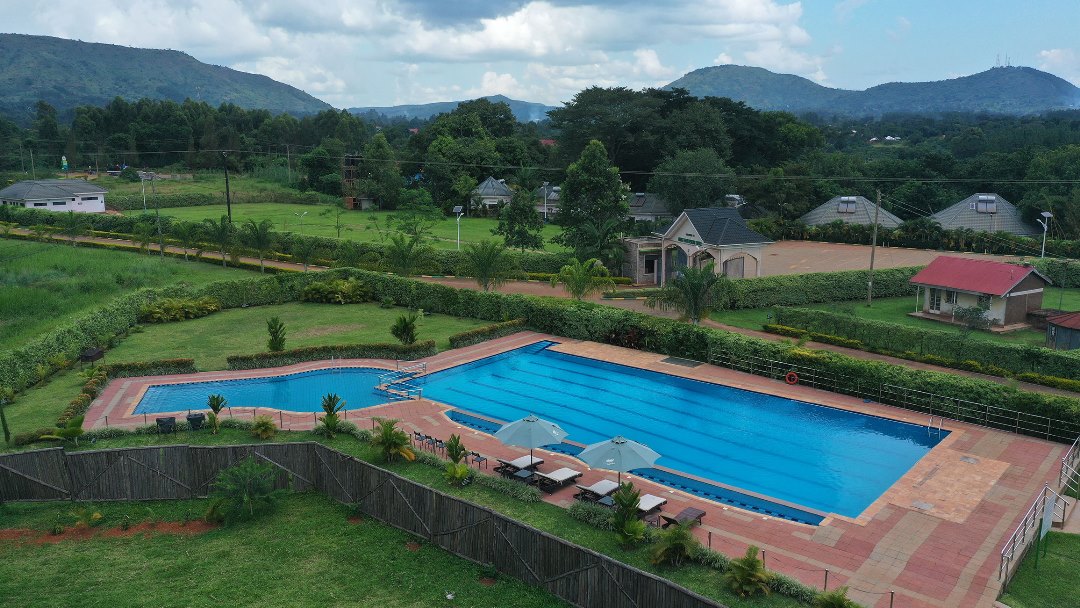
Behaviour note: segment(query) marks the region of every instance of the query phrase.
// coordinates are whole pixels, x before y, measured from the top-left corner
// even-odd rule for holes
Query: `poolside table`
[[[671,525],[694,521],[701,525],[702,519],[706,512],[700,509],[692,507],[686,507],[679,513],[673,517],[660,515],[664,522],[661,527],[665,529]]]
[[[512,474],[513,478],[526,483],[532,483],[534,474],[534,471],[527,469],[521,469]]]

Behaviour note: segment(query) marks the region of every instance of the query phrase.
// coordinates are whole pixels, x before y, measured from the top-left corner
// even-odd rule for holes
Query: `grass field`
[[[1080,535],[1051,531],[1047,537],[1046,555],[1040,554],[1037,567],[1033,548],[1027,555],[1017,571],[1005,594],[1001,597],[1001,602],[1013,608],[1057,608],[1080,605],[1080,539]]]
[[[286,348],[322,345],[397,342],[388,331],[394,320],[405,311],[401,308],[384,309],[375,304],[339,305],[304,303],[290,303],[278,305],[226,310],[198,319],[172,323],[144,325],[142,331],[133,333],[107,352],[104,363],[112,363],[177,358],[193,358],[200,370],[225,369],[227,355],[265,352],[267,338],[266,319],[277,315],[285,323],[288,334]],[[4,409],[12,432],[17,433],[53,426],[67,404],[78,394],[85,379],[80,376],[77,368],[57,373],[46,384],[29,389]],[[418,336],[420,340],[434,339],[442,350],[448,347],[449,335],[486,325],[483,321],[431,314],[419,321]]]
[[[199,172],[190,175],[190,179],[159,179],[154,181],[152,191],[150,183],[145,184],[148,207],[153,208],[153,190],[160,194],[211,194],[225,200],[225,181],[224,172],[216,173]],[[302,194],[295,189],[275,181],[257,178],[253,176],[231,172],[229,186],[230,194],[244,200],[261,195],[275,198],[286,197],[298,197]],[[133,182],[128,180],[103,174],[95,178],[94,182],[114,194],[141,195],[143,191],[143,184],[138,181]]]
[[[500,577],[491,588],[479,583],[479,566],[425,543],[415,553],[405,545],[416,538],[374,520],[348,521],[348,510],[322,496],[293,494],[284,498],[275,512],[259,520],[194,535],[152,533],[148,536],[104,537],[44,544],[0,542],[0,594],[6,605],[23,607],[70,606],[270,606],[292,607],[375,606],[423,608],[449,606],[555,607],[568,605],[544,591],[508,577]],[[70,504],[12,505],[0,517],[0,527],[21,526],[28,520],[40,528],[41,520],[55,519],[55,510],[71,511]],[[172,521],[182,520],[184,510],[201,515],[209,501],[185,501],[172,504],[154,503],[150,506]],[[127,513],[145,511],[138,503],[113,503],[99,506],[111,526]],[[454,594],[453,602],[445,598],[448,590]]]
[[[398,474],[442,491],[490,508],[539,529],[589,548],[623,562],[669,579],[733,608],[797,608],[806,606],[791,598],[775,594],[749,599],[740,599],[726,589],[717,571],[697,564],[685,564],[677,569],[655,567],[650,564],[648,546],[625,550],[620,547],[613,533],[603,531],[569,517],[563,507],[547,503],[526,503],[494,490],[474,484],[463,487],[450,487],[443,477],[443,471],[417,463],[397,462],[387,465],[383,463],[375,448],[359,442],[350,436],[340,435],[333,440],[317,437],[309,432],[283,432],[277,434],[276,441],[320,441],[336,449],[386,468]],[[173,444],[202,445],[236,445],[253,442],[248,432],[225,429],[217,436],[204,432],[183,432],[165,436],[151,435],[128,436],[100,441],[94,446],[83,444],[79,449],[96,449]],[[27,525],[42,528],[52,523],[56,513],[52,511],[52,520],[47,514],[30,517]],[[452,605],[471,606],[513,606],[517,604],[472,604],[456,602]],[[12,510],[30,508],[26,505],[11,505]],[[182,597],[174,606],[186,605]],[[0,578],[0,593],[6,582]],[[388,604],[392,606],[410,606],[414,604]],[[0,577],[6,570],[0,565]],[[286,549],[276,545],[268,545],[282,550]],[[439,591],[451,587],[438,587]],[[5,556],[0,549],[0,558]],[[62,601],[52,605],[63,605]]]
[[[872,307],[866,308],[865,301],[809,305],[804,308],[850,313],[860,318],[894,323],[931,330],[957,330],[954,326],[930,320],[912,317],[907,314],[915,310],[916,304],[914,297],[886,298],[874,300]],[[770,309],[719,310],[710,316],[711,320],[738,327],[760,330],[763,324],[769,323]],[[1045,344],[1044,331],[1024,330],[1005,334],[996,334],[988,332],[973,332],[972,339],[1041,346]],[[1060,303],[1063,310],[1080,310],[1080,289],[1047,288],[1044,297],[1044,306],[1057,308]]]
[[[267,219],[273,222],[275,230],[283,232],[287,231],[331,238],[337,238],[334,218],[322,214],[329,206],[277,203],[246,203],[232,205],[234,223],[253,219],[258,222]],[[340,238],[364,242],[380,241],[380,233],[370,225],[375,217],[381,222],[392,212],[351,211],[342,216],[343,229]],[[497,226],[497,220],[492,218],[461,218],[461,243],[466,243],[502,239],[491,234],[491,230]],[[190,221],[200,221],[207,218],[216,219],[227,213],[225,205],[213,205],[161,209],[162,214]],[[457,225],[455,219],[447,218],[437,223],[433,230],[435,240],[433,246],[444,249],[454,249],[457,245]],[[558,234],[562,229],[550,223],[544,229],[545,249],[549,251],[563,251],[563,247],[550,243],[550,239]],[[302,231],[298,215],[306,212]],[[142,214],[141,210],[124,212],[128,215]]]
[[[183,282],[202,284],[213,281],[254,276],[249,270],[223,269],[215,265],[113,251],[5,239],[0,241],[0,313],[0,350],[9,349],[32,337],[47,331],[67,321],[77,313],[100,306],[110,299],[142,287],[157,287]]]

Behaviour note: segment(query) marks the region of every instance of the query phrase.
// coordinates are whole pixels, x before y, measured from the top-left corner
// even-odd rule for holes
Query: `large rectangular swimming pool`
[[[619,435],[647,444],[661,455],[656,465],[824,512],[856,517],[946,435],[929,434],[926,427],[561,353],[545,347],[551,343],[540,343],[432,374],[424,379],[424,397],[503,421],[512,421],[531,413],[560,425],[568,433],[567,440],[587,444]]]

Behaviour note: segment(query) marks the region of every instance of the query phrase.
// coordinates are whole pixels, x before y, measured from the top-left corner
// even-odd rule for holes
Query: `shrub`
[[[449,337],[449,343],[451,348],[460,348],[513,334],[519,332],[525,327],[525,323],[524,319],[517,319],[513,320],[494,324],[455,334]]]
[[[384,461],[389,462],[398,457],[411,461],[417,459],[411,448],[411,443],[407,434],[396,427],[398,420],[392,419],[374,418],[377,425],[372,438],[371,443],[381,451]]]
[[[473,473],[466,463],[446,462],[445,467],[444,476],[450,485],[459,486],[467,485],[471,480]]]
[[[268,350],[272,352],[279,352],[285,350],[286,336],[286,328],[284,324],[277,315],[269,318],[266,322],[268,334]]]
[[[434,341],[425,341],[406,346],[395,344],[368,344],[320,346],[299,348],[275,353],[260,353],[248,355],[233,355],[226,358],[228,370],[253,369],[284,366],[302,362],[334,358],[362,358],[412,360],[434,355],[438,352]]]
[[[769,586],[770,573],[765,569],[761,560],[757,558],[758,547],[750,545],[742,558],[733,559],[729,561],[728,569],[723,575],[724,580],[728,585],[731,591],[742,598],[750,597],[760,594],[768,594],[771,590]]]
[[[831,591],[821,593],[813,602],[813,608],[861,608],[858,604],[847,597],[848,586],[843,586]]]
[[[227,405],[227,400],[222,394],[210,394],[207,400],[207,406],[211,411],[208,417],[208,421],[213,434],[217,435],[222,425],[221,412]]]
[[[347,279],[337,279],[312,283],[303,289],[301,301],[340,304],[346,304],[366,302],[371,300],[371,293],[364,283],[354,278]]]
[[[116,378],[196,373],[198,370],[194,367],[194,359],[166,359],[152,361],[121,363],[114,363],[101,366],[108,378]]]
[[[532,485],[528,485],[517,481],[491,475],[483,474],[478,474],[473,477],[473,482],[475,485],[485,487],[496,492],[527,503],[540,502],[542,498],[540,490],[536,487]]]
[[[390,329],[390,333],[404,345],[409,346],[416,342],[417,338],[416,326],[419,315],[414,311],[404,315],[399,316]]]
[[[728,292],[730,300],[722,308],[742,309],[747,308],[762,308],[772,306],[797,306],[815,303],[850,301],[859,300],[866,297],[866,285],[867,275],[865,271],[842,271],[838,272],[808,273],[793,275],[782,275],[732,280]],[[910,267],[876,270],[874,276],[874,296],[880,298],[912,295],[915,289],[908,281],[923,267]]]
[[[638,509],[640,502],[640,490],[635,489],[632,483],[622,483],[619,487],[611,496],[614,503],[614,508],[610,518],[610,523],[623,547],[628,548],[642,541],[645,535],[645,524],[638,518]]]
[[[252,457],[248,457],[237,464],[221,471],[213,486],[212,497],[216,498],[207,515],[208,520],[221,520],[228,524],[240,521],[245,521],[273,510],[278,497],[285,491],[274,488],[277,474],[273,466],[257,461]]]
[[[273,438],[278,430],[271,416],[267,415],[256,415],[252,423],[251,432],[252,436],[264,440]]]
[[[611,509],[598,504],[580,501],[576,501],[567,508],[568,514],[573,518],[597,528],[601,530],[610,531],[615,531],[611,521]]]
[[[660,532],[658,541],[652,551],[651,560],[654,565],[669,565],[678,567],[685,561],[690,560],[700,548],[700,543],[693,534],[690,522],[683,522],[672,526]]]
[[[203,317],[221,309],[221,303],[213,297],[203,297],[199,298],[166,298],[144,305],[140,312],[139,320],[143,322],[154,323],[172,322]]]
[[[333,439],[335,435],[340,429],[341,421],[338,414],[346,407],[346,402],[337,395],[333,393],[329,393],[324,395],[321,402],[321,406],[324,412],[324,416],[320,420],[324,433],[329,439]]]
[[[1028,372],[1018,375],[1017,379],[1023,381],[1076,392],[1080,392],[1080,381]]]
[[[380,308],[387,309],[394,308],[395,302],[393,298],[389,296],[384,296],[380,301]]]

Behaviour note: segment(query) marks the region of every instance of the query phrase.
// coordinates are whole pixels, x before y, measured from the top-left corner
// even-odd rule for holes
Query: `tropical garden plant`
[[[692,522],[683,522],[675,524],[660,532],[658,539],[652,550],[651,560],[654,565],[664,565],[679,566],[693,557],[701,547],[700,543],[692,532]]]
[[[422,257],[428,249],[421,239],[416,237],[410,238],[400,234],[394,234],[390,236],[385,249],[384,259],[390,271],[401,276],[409,276],[415,273]]]
[[[252,456],[231,467],[222,470],[214,484],[211,496],[215,498],[207,514],[207,519],[211,521],[223,521],[227,524],[251,519],[259,515],[272,511],[279,497],[283,494],[284,490],[274,488],[277,473],[273,466],[258,461]]]
[[[723,578],[733,593],[743,598],[763,594],[768,594],[770,590],[769,583],[771,575],[765,568],[763,563],[757,556],[759,548],[752,545],[747,548],[744,557],[730,560],[728,570],[723,574]]]
[[[154,241],[154,227],[148,223],[140,221],[133,226],[132,231],[132,239],[138,246],[140,251],[150,254],[149,245]]]
[[[273,222],[266,218],[257,224],[254,219],[248,219],[243,226],[241,235],[244,244],[248,247],[256,251],[260,265],[260,272],[265,272],[264,259],[267,252],[271,250],[276,239],[276,235],[273,231]]]
[[[217,394],[208,395],[207,406],[211,411],[208,417],[208,421],[213,434],[218,434],[221,426],[221,418],[220,414],[222,410],[227,404],[227,400],[223,395]]]
[[[461,486],[466,484],[471,476],[471,472],[466,463],[462,461],[467,457],[468,451],[462,443],[459,435],[455,434],[451,434],[450,438],[445,443],[445,449],[447,457],[450,461],[446,466],[445,476],[448,482],[452,485]]]
[[[340,431],[341,423],[339,415],[346,407],[346,402],[340,398],[337,394],[329,393],[322,397],[321,406],[324,412],[324,416],[320,420],[327,437],[332,440],[336,433]]]
[[[846,596],[849,589],[846,585],[831,591],[823,592],[816,597],[813,603],[813,608],[859,608],[861,606]]]
[[[597,258],[591,258],[583,262],[574,259],[560,269],[559,273],[552,277],[551,282],[552,287],[561,283],[566,291],[575,299],[580,301],[592,293],[598,293],[614,289],[614,283],[608,270]]]
[[[478,243],[470,243],[465,247],[460,274],[473,277],[483,291],[489,291],[498,287],[511,277],[514,269],[507,247],[494,241],[484,240]]]
[[[614,503],[614,509],[610,521],[615,531],[621,545],[625,548],[629,548],[645,539],[646,524],[639,519],[640,490],[636,489],[631,483],[622,483],[619,487],[611,496]]]
[[[390,329],[390,333],[404,345],[410,345],[416,342],[417,338],[417,322],[419,318],[419,314],[414,310],[406,314],[400,315]]]
[[[187,262],[189,258],[189,250],[197,250],[197,258],[200,252],[199,250],[199,244],[203,234],[203,228],[201,224],[193,222],[174,222],[170,228],[170,234],[180,245],[184,252],[184,258]]]
[[[203,221],[204,233],[208,240],[216,246],[222,257],[222,266],[227,267],[226,259],[228,256],[228,251],[235,238],[235,227],[227,216],[223,214],[217,222],[208,218]]]
[[[78,439],[84,432],[82,426],[84,420],[84,416],[77,416],[68,420],[65,426],[57,429],[51,433],[41,436],[40,439],[45,440],[55,440],[64,442],[71,441],[74,445],[78,446]]]
[[[702,318],[706,318],[712,310],[723,307],[731,283],[726,277],[716,274],[714,265],[710,263],[700,268],[687,267],[682,269],[668,280],[663,288],[651,294],[646,301],[647,306],[665,309],[674,309],[681,313],[683,317],[697,325]]]
[[[386,462],[390,462],[399,457],[403,458],[408,461],[413,461],[416,457],[410,446],[410,441],[408,435],[397,427],[398,420],[394,419],[375,418],[376,426],[370,443],[379,450]]]
[[[267,440],[273,438],[278,430],[271,416],[267,415],[258,415],[254,418],[251,430],[252,436],[262,440]]]
[[[286,336],[286,329],[285,325],[278,316],[274,316],[267,319],[268,343],[268,350],[272,352],[279,352],[285,350]]]
[[[295,261],[302,263],[304,272],[308,271],[310,265],[318,255],[319,251],[319,243],[315,239],[307,238],[300,238],[295,241],[292,247],[291,253]]]

